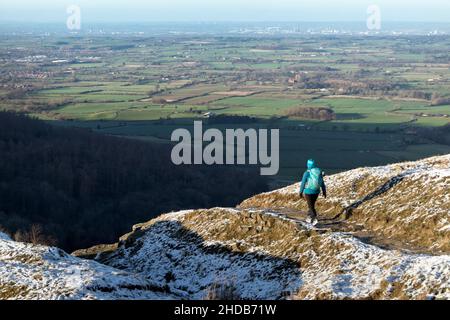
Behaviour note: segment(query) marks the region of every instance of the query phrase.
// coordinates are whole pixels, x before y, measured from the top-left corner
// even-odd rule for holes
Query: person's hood
[[[316,166],[316,164],[314,160],[313,159],[309,159],[307,162],[307,168],[310,169],[317,167]]]

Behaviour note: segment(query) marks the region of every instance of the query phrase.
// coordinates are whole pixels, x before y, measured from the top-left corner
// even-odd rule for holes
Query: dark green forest
[[[97,134],[86,129],[58,127],[27,116],[9,112],[0,112],[0,225],[2,230],[10,234],[18,240],[54,244],[68,251],[102,243],[115,242],[119,236],[128,231],[133,224],[146,221],[162,213],[180,209],[220,206],[233,206],[249,196],[268,190],[267,181],[259,175],[259,171],[232,167],[176,166],[171,163],[169,146]]]

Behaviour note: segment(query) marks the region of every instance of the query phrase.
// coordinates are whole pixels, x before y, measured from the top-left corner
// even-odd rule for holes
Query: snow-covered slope
[[[12,239],[6,234],[1,232],[0,233],[0,241],[3,240],[7,241]]]
[[[318,211],[322,217],[331,218],[344,211],[351,213],[348,222],[357,225],[373,235],[383,239],[399,242],[418,249],[424,252],[437,253],[450,253],[450,155],[445,155],[414,162],[408,162],[370,168],[361,168],[326,177],[325,181],[327,185],[328,199],[318,199]],[[240,208],[269,208],[284,211],[307,211],[307,204],[298,196],[299,190],[299,183],[275,191],[258,195],[243,202]]]
[[[350,214],[348,221],[322,220],[323,228],[319,230],[304,222],[306,205],[298,196],[298,184],[245,200],[238,208],[217,208],[170,213],[133,227],[132,231],[119,239],[118,243],[81,250],[69,255],[56,248],[14,242],[7,236],[0,232],[0,298],[25,299],[125,299],[129,298],[152,299],[199,299],[207,297],[221,297],[220,288],[227,288],[227,297],[257,299],[343,299],[450,299],[450,155],[374,168],[362,168],[327,177],[329,199],[319,199],[318,207],[321,217],[330,218],[344,211]],[[87,260],[75,256],[95,259]]]
[[[234,286],[238,295],[243,298],[276,299],[286,296],[295,299],[337,299],[342,298],[405,299],[450,298],[450,255],[437,256],[408,253],[392,250],[385,250],[373,245],[366,244],[347,233],[313,229],[310,225],[281,217],[277,213],[255,210],[215,209],[167,214],[145,224],[137,225],[133,232],[123,237],[116,251],[99,256],[99,260],[108,265],[146,276],[160,286],[166,286],[170,292],[189,298],[204,298],[215,284],[230,284]]]
[[[122,243],[116,251],[99,259],[104,263],[115,267],[146,276],[160,286],[167,286],[171,292],[186,298],[200,299],[206,297],[208,291],[214,284],[225,285],[230,284],[237,287],[240,298],[275,299],[284,291],[292,291],[300,285],[300,271],[294,261],[280,257],[271,256],[260,250],[250,250],[244,251],[232,250],[246,239],[240,237],[230,242],[216,241],[215,237],[222,233],[219,229],[231,223],[235,223],[235,219],[239,217],[239,213],[231,209],[212,209],[203,211],[181,212],[165,215],[142,226],[137,226],[134,232],[122,238]],[[209,235],[204,238],[191,223],[203,229]],[[229,237],[231,233],[226,232],[225,237]]]
[[[12,241],[7,235],[0,233],[0,299],[162,299],[173,298],[151,282],[146,280],[140,275],[132,274],[103,265],[97,262],[74,257],[57,248],[39,246]]]

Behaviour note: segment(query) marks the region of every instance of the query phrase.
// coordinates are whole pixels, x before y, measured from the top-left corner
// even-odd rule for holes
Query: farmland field
[[[88,35],[54,34],[38,38],[25,34],[14,37],[3,35],[0,48],[1,84],[0,91],[0,108],[29,114],[57,125],[83,127],[106,134],[142,140],[151,143],[170,143],[171,131],[181,127],[191,129],[194,120],[203,120],[205,128],[280,128],[281,168],[273,184],[285,184],[297,179],[307,158],[315,157],[326,172],[331,173],[366,165],[378,165],[450,152],[448,125],[450,121],[450,36],[429,37],[417,35],[391,36],[317,36],[302,35],[283,37],[210,35],[206,37],[191,35]],[[317,116],[312,110],[327,110],[327,116]]]

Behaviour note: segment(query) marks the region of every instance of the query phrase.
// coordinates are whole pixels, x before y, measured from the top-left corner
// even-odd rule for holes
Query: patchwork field
[[[39,39],[23,35],[12,38],[3,36],[0,47],[0,108],[22,112],[62,125],[86,127],[103,133],[161,143],[170,143],[170,132],[181,127],[191,128],[194,120],[203,119],[205,127],[230,128],[279,128],[281,132],[281,170],[273,182],[280,184],[296,180],[307,158],[316,157],[326,171],[331,173],[367,165],[378,165],[450,152],[448,126],[450,119],[450,74],[449,37],[404,36],[400,37],[378,36],[329,37],[325,36],[266,37],[182,36],[87,36],[54,35]],[[327,110],[327,117],[317,115],[321,109]]]

